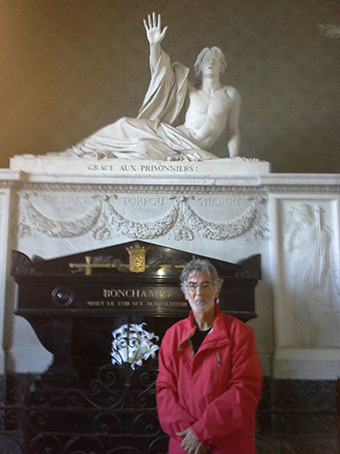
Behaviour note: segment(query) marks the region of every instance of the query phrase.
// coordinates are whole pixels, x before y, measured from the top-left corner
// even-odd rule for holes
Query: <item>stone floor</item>
[[[339,381],[287,380],[280,380],[266,379],[264,385],[262,396],[257,415],[257,454],[340,454],[340,414]]]
[[[340,401],[339,397],[340,381],[286,380],[275,380],[266,378],[264,382],[262,397],[258,408],[256,434],[257,454],[339,454],[340,420]],[[44,435],[50,438],[50,443],[49,447],[35,448],[32,452],[27,443],[27,434],[33,419],[44,419],[43,413],[38,407],[27,409],[26,397],[31,391],[32,382],[24,375],[0,377],[0,454],[115,454],[143,454],[152,453],[159,454],[167,452],[161,449],[155,449],[147,450],[132,448],[123,449],[120,444],[105,450],[97,450],[89,444],[86,450],[76,450],[68,449],[67,443],[62,447],[55,443],[54,433],[49,429]],[[31,416],[27,416],[29,410]]]

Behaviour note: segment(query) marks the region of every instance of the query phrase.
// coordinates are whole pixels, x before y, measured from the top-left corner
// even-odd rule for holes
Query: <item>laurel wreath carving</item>
[[[225,223],[218,223],[205,219],[198,215],[190,205],[186,196],[174,197],[174,202],[169,212],[157,220],[144,222],[127,219],[116,210],[108,196],[100,197],[94,197],[99,200],[94,207],[85,215],[77,219],[70,221],[57,220],[48,218],[37,209],[26,194],[19,212],[19,236],[29,236],[35,233],[39,233],[54,238],[71,238],[83,236],[90,232],[95,240],[111,239],[118,235],[134,239],[148,240],[169,234],[170,238],[176,241],[186,240],[191,241],[195,238],[195,234],[203,238],[213,240],[230,240],[248,233],[248,239],[268,240],[269,236],[268,218],[259,208],[259,204],[264,202],[265,198],[250,199],[250,205],[241,215]]]

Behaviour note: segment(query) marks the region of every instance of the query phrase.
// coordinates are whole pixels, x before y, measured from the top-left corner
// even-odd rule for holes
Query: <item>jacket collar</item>
[[[220,316],[222,312],[219,306],[215,302],[215,317],[214,321],[213,326],[209,335],[209,340],[213,340],[215,341],[221,338],[225,338],[226,334],[225,332],[224,325]],[[185,328],[186,328],[183,332],[183,336],[177,348],[178,351],[182,351],[182,347],[184,343],[190,339],[194,334],[197,328],[195,322],[193,311],[191,310],[188,317],[185,320]]]

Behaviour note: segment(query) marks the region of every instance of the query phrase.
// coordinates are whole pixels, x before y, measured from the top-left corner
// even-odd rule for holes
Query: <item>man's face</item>
[[[212,276],[204,272],[198,272],[196,273],[192,273],[189,277],[186,284],[187,288],[184,292],[185,297],[194,313],[203,314],[207,312],[214,311],[215,303],[215,299],[218,298],[219,292],[215,287],[213,281]]]
[[[216,53],[214,52],[208,51],[204,57],[202,61],[201,67],[202,71],[202,76],[204,76],[219,75],[221,70],[221,64],[220,59]]]

